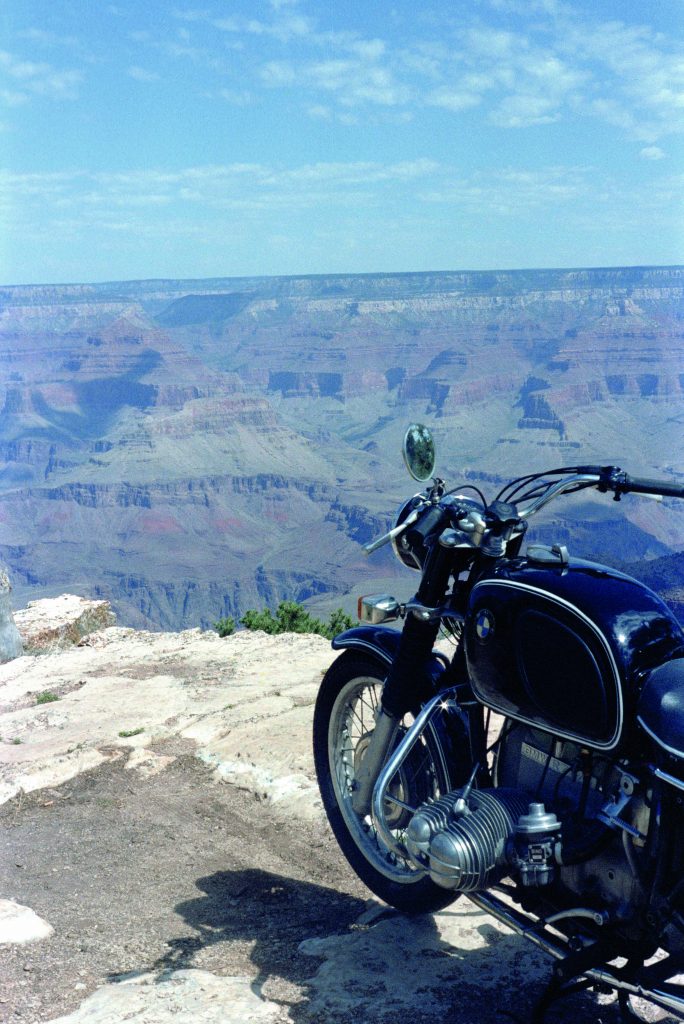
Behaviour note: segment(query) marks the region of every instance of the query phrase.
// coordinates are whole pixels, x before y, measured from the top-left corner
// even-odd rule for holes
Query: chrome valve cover
[[[485,889],[505,875],[508,863],[506,849],[509,840],[514,836],[519,818],[528,811],[529,796],[517,790],[498,789],[494,790],[472,790],[467,799],[467,806],[463,807],[462,790],[456,790],[431,804],[425,804],[415,813],[408,827],[407,846],[413,856],[427,867],[434,882],[445,888],[465,892]]]

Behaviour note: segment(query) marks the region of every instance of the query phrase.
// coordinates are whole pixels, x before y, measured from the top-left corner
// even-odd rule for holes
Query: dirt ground
[[[346,866],[324,824],[274,818],[256,797],[215,781],[185,740],[174,740],[158,746],[156,751],[178,757],[167,770],[149,779],[123,769],[120,762],[108,763],[57,788],[20,796],[0,808],[0,890],[45,918],[56,929],[51,938],[31,944],[0,947],[0,1021],[16,1024],[37,1024],[73,1011],[94,990],[129,973],[200,968],[221,976],[248,976],[254,991],[283,1009],[276,1019],[301,1024],[358,1024],[362,1021],[397,1021],[394,986],[416,989],[412,1024],[435,1024],[434,1012],[425,1012],[420,976],[402,976],[399,963],[372,1000],[361,984],[365,963],[359,963],[359,1003],[366,1011],[326,1013],[312,996],[312,979],[321,961],[298,950],[302,940],[367,933],[372,959],[374,935],[383,943],[383,920],[394,917],[395,934],[424,936],[435,928],[433,918],[406,919],[388,910],[378,923],[359,923],[370,895]],[[443,981],[446,1014],[439,1021],[464,1023],[526,1021],[542,988],[536,955],[523,940],[480,925],[492,949],[462,954],[450,961],[448,950],[423,953],[444,958],[444,967],[455,966],[453,982]],[[617,1024],[616,1006],[599,1006],[593,994],[569,999],[548,1015],[549,1023]],[[520,971],[491,978],[492,965],[514,961],[523,965]],[[538,971],[526,980],[524,966],[529,956]]]

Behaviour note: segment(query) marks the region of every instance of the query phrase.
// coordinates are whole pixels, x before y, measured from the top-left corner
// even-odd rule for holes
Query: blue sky
[[[684,263],[684,0],[565,2],[558,0],[388,0],[317,0],[195,0],[98,3],[88,0],[5,0],[0,11],[0,281],[5,284],[175,277]]]

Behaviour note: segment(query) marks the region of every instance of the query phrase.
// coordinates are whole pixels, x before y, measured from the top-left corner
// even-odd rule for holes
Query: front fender
[[[396,656],[402,632],[382,625],[362,625],[345,631],[336,636],[332,641],[332,646],[334,650],[357,649],[373,654],[389,668]],[[428,666],[428,672],[435,683],[448,664],[448,660],[441,652],[433,651],[431,660]]]

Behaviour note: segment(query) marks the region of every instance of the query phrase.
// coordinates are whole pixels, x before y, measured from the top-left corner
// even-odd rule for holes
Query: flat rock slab
[[[280,1012],[279,1005],[261,999],[251,990],[250,979],[236,977],[222,978],[204,970],[189,969],[159,974],[150,973],[124,980],[112,985],[104,986],[88,997],[74,1013],[53,1020],[50,1024],[119,1024],[127,1020],[135,1020],[136,1024],[219,1024],[251,1024],[274,1021]]]
[[[176,634],[150,633],[112,627],[90,634],[84,644],[36,656],[25,656],[0,666],[0,804],[19,793],[62,783],[113,758],[125,757],[137,750],[129,765],[143,772],[162,770],[166,764],[138,752],[173,736],[193,740],[200,755],[216,769],[217,777],[232,781],[274,803],[287,798],[297,803],[297,813],[305,816],[319,812],[310,747],[312,707],[321,678],[334,656],[328,641],[320,637],[289,634],[274,636],[248,630],[223,639],[212,631],[191,630]]]
[[[53,935],[53,929],[51,925],[40,917],[30,908],[6,899],[0,899],[0,944],[20,944],[38,941]]]

